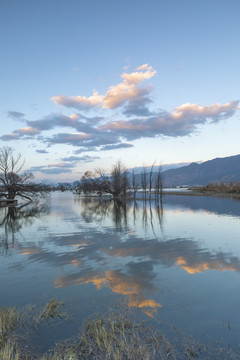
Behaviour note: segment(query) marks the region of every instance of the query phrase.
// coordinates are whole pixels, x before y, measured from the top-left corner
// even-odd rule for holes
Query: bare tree
[[[82,177],[77,189],[78,194],[82,191],[85,193],[96,193],[99,195],[105,194],[109,194],[116,198],[117,198],[121,195],[125,196],[129,185],[128,178],[127,170],[121,162],[117,162],[112,168],[111,174],[107,175],[103,169],[98,169],[94,172],[86,171]]]
[[[123,170],[122,177],[122,181],[123,195],[125,199],[126,197],[127,191],[130,187],[130,184],[128,176],[128,172],[126,168]]]
[[[118,161],[112,168],[111,176],[112,192],[113,196],[116,198],[120,196],[121,193],[124,197],[126,197],[126,193],[129,186],[129,183],[127,174],[127,170],[125,166],[120,162],[122,161]]]
[[[111,176],[112,194],[115,198],[119,197],[119,196],[123,189],[122,188],[121,164],[122,163],[118,162],[112,167]]]
[[[72,190],[72,187],[70,183],[64,182],[60,182],[62,183],[58,183],[58,185],[56,189],[62,191],[62,192]]]
[[[134,194],[134,199],[136,199],[136,194],[139,187],[139,186],[137,182],[135,171],[133,168],[132,173],[132,187]]]
[[[14,155],[14,150],[10,147],[4,147],[0,149],[0,182],[2,194],[1,195],[10,200],[14,200],[17,195],[21,198],[26,200],[31,201],[40,195],[46,195],[48,192],[48,187],[43,184],[39,184],[32,182],[33,177],[34,178],[33,174],[27,171],[21,172],[24,164],[24,160],[21,154]]]
[[[141,186],[144,192],[145,200],[146,200],[147,183],[147,174],[145,166],[143,166],[143,170],[141,174]]]
[[[152,187],[153,183],[152,179],[154,164],[155,166],[155,162],[154,162],[151,167],[149,177],[149,199],[151,199],[152,188],[153,186]]]
[[[104,193],[112,193],[111,190],[111,186],[109,176],[106,175],[103,169],[98,169],[93,172],[94,171],[86,171],[83,175],[75,188],[75,192],[80,195],[83,190],[84,195],[85,194],[92,193],[96,193],[101,196]]]
[[[161,166],[159,166],[158,172],[156,177],[155,186],[155,199],[158,200],[162,200],[163,190],[163,184],[162,177]]]

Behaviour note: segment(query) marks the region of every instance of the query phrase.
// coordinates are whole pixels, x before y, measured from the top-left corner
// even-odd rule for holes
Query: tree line
[[[136,174],[135,169],[129,170],[119,161],[113,165],[109,175],[104,169],[98,169],[94,171],[86,171],[79,182],[75,186],[75,192],[78,194],[96,194],[100,196],[106,194],[111,195],[114,199],[125,198],[128,196],[136,197],[139,192],[143,193],[145,199],[149,199],[153,198],[157,199],[161,199],[163,186],[161,168],[159,165],[157,172],[154,171],[155,162],[152,165],[148,173],[145,166],[140,174]]]
[[[65,183],[59,183],[57,187],[50,186],[43,183],[32,182],[34,177],[32,173],[28,171],[22,171],[24,164],[24,160],[21,154],[15,154],[13,148],[9,147],[0,148],[0,196],[13,201],[17,196],[29,202],[40,196],[46,196],[52,190],[71,190],[78,194],[93,194],[101,196],[105,194],[111,195],[115,199],[126,199],[127,195],[136,199],[137,193],[143,193],[145,199],[152,199],[153,196],[156,200],[162,198],[162,176],[160,165],[156,173],[154,170],[155,163],[154,162],[148,172],[144,166],[141,174],[136,174],[135,169],[128,170],[124,164],[120,161],[114,164],[109,175],[104,169],[98,169],[94,171],[86,171],[78,182],[77,180],[73,185]]]

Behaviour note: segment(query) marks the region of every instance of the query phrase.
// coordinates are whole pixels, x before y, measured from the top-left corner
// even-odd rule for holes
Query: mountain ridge
[[[187,185],[205,185],[209,183],[216,182],[223,182],[227,183],[236,181],[239,182],[240,180],[240,154],[222,158],[215,158],[211,160],[206,161],[199,164],[194,162],[186,166],[180,167],[176,169],[170,169],[162,172],[163,180],[164,187],[180,186]]]

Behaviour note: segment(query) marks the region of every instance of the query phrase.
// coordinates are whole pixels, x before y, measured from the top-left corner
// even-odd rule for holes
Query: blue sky
[[[0,0],[1,86],[1,117],[0,146],[11,146],[25,157],[25,168],[33,171],[37,179],[51,179],[55,181],[71,181],[79,178],[84,171],[102,167],[108,171],[117,160],[123,161],[127,167],[150,165],[155,161],[162,164],[208,160],[214,158],[239,154],[240,112],[239,104],[240,52],[239,45],[240,25],[239,18],[240,0],[168,0],[130,1],[34,0]]]

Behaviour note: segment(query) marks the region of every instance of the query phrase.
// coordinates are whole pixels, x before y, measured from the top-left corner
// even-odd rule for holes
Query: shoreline
[[[165,191],[163,189],[162,198],[166,195],[187,196],[209,196],[227,198],[231,198],[240,199],[240,193],[226,193],[222,192],[204,191],[193,190],[183,191],[169,190]],[[144,193],[145,192],[138,192],[135,197],[130,194],[126,196],[125,200],[150,201],[161,201],[161,196],[155,198],[155,194],[154,192],[150,193],[152,194],[146,193],[146,197]],[[114,198],[108,195],[97,196],[92,194],[73,194],[80,197],[85,198],[96,198],[108,200],[112,200]],[[119,197],[118,200],[123,200],[123,197]]]
[[[183,192],[185,191],[179,192],[169,191],[163,192],[163,195],[176,195],[193,196],[210,196],[228,198],[236,198],[240,199],[240,194],[238,193],[229,193],[219,192],[203,191],[191,190],[191,192]]]

